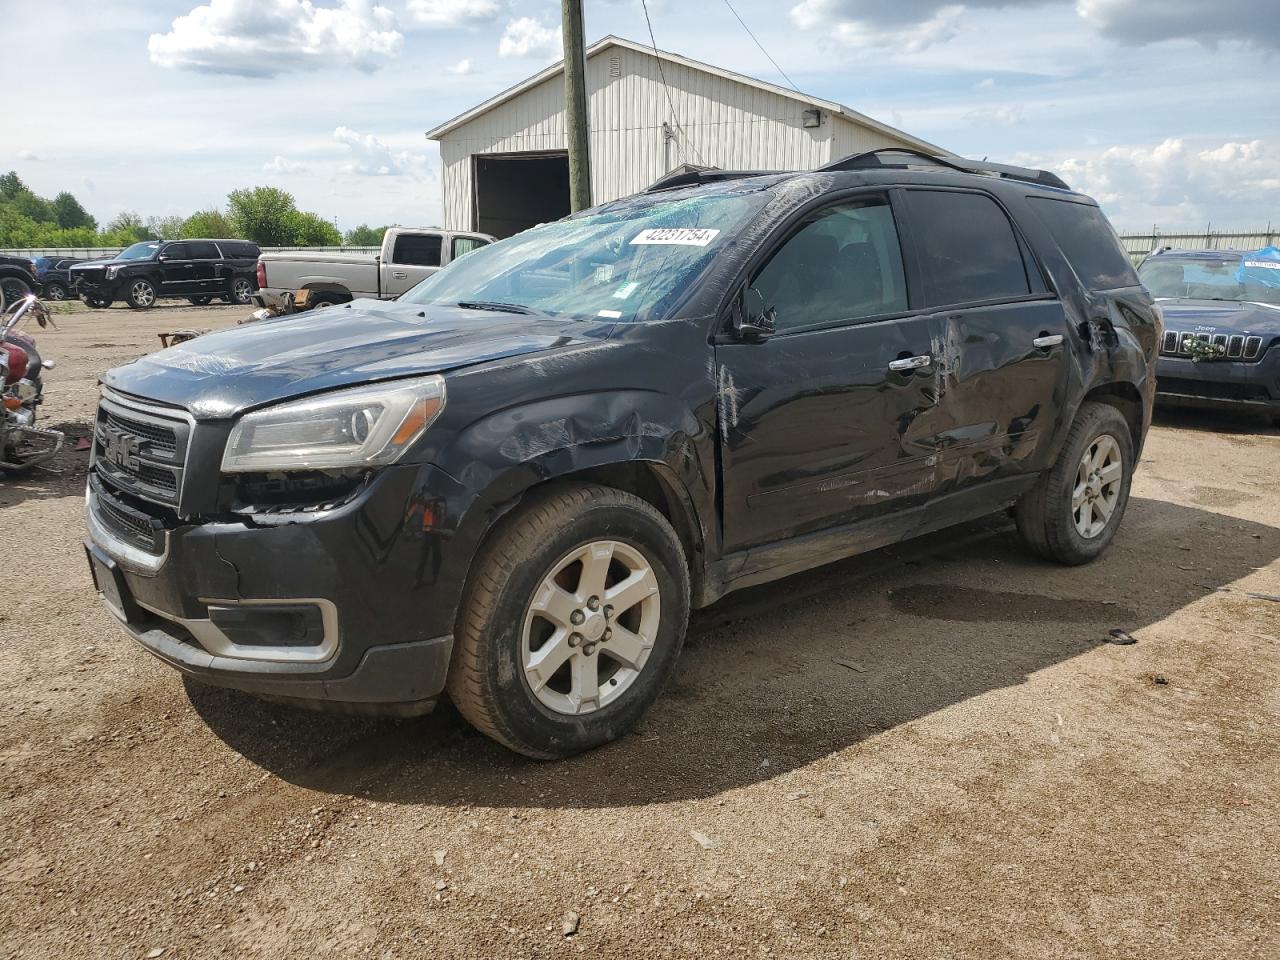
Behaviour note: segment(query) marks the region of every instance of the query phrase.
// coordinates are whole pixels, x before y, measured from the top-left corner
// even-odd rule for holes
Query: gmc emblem
[[[142,440],[138,437],[110,426],[104,426],[102,454],[105,459],[117,466],[131,472],[137,472],[139,468],[138,454],[141,450]]]

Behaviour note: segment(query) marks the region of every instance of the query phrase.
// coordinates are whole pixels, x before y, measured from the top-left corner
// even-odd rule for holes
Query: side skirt
[[[779,579],[823,565],[983,517],[1009,506],[1038,480],[1038,473],[1004,478],[942,496],[910,509],[844,525],[801,537],[778,541],[729,555],[708,565],[701,589],[695,599],[695,607],[705,607],[732,591]]]

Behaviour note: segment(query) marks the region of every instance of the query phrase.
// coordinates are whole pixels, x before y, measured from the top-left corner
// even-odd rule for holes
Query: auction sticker
[[[1244,260],[1242,265],[1246,268],[1259,268],[1275,270],[1280,270],[1280,261]]]
[[[634,245],[675,245],[705,247],[720,233],[720,229],[700,228],[650,228],[642,231],[629,242]]]

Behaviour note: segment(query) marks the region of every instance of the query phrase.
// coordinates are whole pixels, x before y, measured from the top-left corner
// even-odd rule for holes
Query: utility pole
[[[591,206],[590,165],[587,105],[585,82],[585,51],[583,29],[583,0],[561,0],[567,135],[571,211],[575,212]]]

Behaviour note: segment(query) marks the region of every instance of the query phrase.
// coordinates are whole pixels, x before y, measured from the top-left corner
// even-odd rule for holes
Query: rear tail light
[[[260,260],[258,260],[256,268],[256,278],[259,288],[265,288],[267,284],[266,279],[266,275],[265,264]]]

